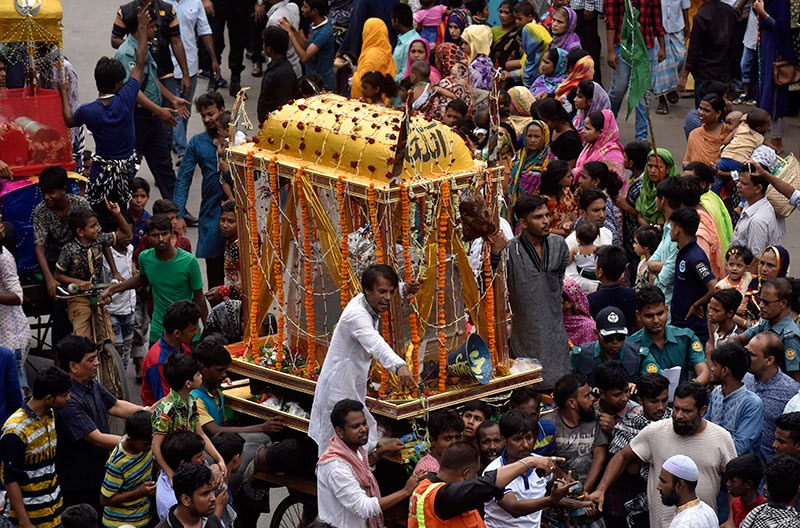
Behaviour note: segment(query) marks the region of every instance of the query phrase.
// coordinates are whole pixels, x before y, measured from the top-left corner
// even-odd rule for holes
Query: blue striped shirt
[[[152,480],[153,455],[151,451],[139,453],[129,453],[124,449],[123,444],[127,438],[126,434],[119,442],[110,455],[106,464],[106,472],[100,494],[107,499],[119,494],[135,490],[148,481]],[[122,504],[105,506],[103,510],[102,522],[104,526],[115,528],[125,524],[129,524],[138,527],[144,527],[149,525],[151,516],[149,497],[145,495]]]

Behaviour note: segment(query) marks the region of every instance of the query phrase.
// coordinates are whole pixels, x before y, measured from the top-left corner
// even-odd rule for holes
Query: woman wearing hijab
[[[434,92],[430,100],[430,109],[429,113],[432,118],[441,121],[444,117],[447,104],[454,99],[459,99],[466,103],[470,113],[472,105],[472,88],[470,82],[470,75],[466,56],[460,47],[452,43],[444,43],[435,48],[436,65],[443,77],[439,83],[434,87]]]
[[[531,194],[538,191],[541,181],[541,174],[548,166],[550,159],[549,139],[550,133],[545,121],[534,120],[525,128],[524,147],[517,152],[517,157],[512,169],[508,186],[509,204],[512,208],[517,199],[525,193]]]
[[[462,47],[469,56],[468,58],[471,81],[473,88],[489,91],[491,90],[493,74],[494,70],[492,62],[488,55],[491,54],[492,34],[491,28],[485,25],[473,25],[466,28],[462,34]]]
[[[539,69],[540,75],[535,80],[530,89],[535,98],[543,98],[553,93],[566,76],[566,61],[568,52],[559,48],[550,47],[544,54]]]
[[[523,80],[525,86],[530,88],[539,75],[539,66],[543,55],[549,47],[552,38],[548,31],[542,26],[535,23],[529,23],[522,27],[522,46],[524,55],[522,59]]]
[[[577,87],[582,80],[593,80],[595,66],[594,61],[591,56],[582,50],[573,50],[568,57],[567,62],[567,68],[568,74],[565,80],[556,89],[555,94],[557,98],[569,98],[572,93]],[[573,64],[572,59],[579,55],[584,55]]]
[[[358,98],[362,97],[361,79],[366,72],[377,71],[385,75],[396,76],[397,70],[392,53],[392,49],[386,24],[379,18],[370,18],[365,22],[362,34],[362,46],[357,65],[357,69],[352,78],[351,98]],[[384,101],[388,106],[389,100]]]
[[[624,155],[622,146],[619,142],[619,130],[613,113],[610,109],[589,114],[584,122],[583,137],[585,146],[578,159],[573,172],[574,180],[577,186],[584,165],[591,161],[599,161],[605,163],[611,172],[615,173],[623,185],[621,191],[623,197],[627,192],[627,179],[624,174]]]
[[[676,166],[675,161],[671,153],[667,149],[661,148],[657,148],[659,163],[653,164],[649,163],[650,159],[655,158],[656,154],[652,149],[648,155],[648,163],[645,176],[642,180],[642,189],[635,203],[635,208],[639,215],[643,217],[646,222],[651,224],[662,223],[664,220],[657,208],[656,201],[657,197],[656,188],[659,183],[664,179],[668,177],[680,177],[681,173]]]
[[[579,346],[596,340],[595,331],[596,327],[594,319],[591,317],[588,300],[586,295],[577,283],[569,279],[564,279],[562,289],[562,307],[564,324],[568,339],[573,346]]]
[[[775,278],[786,278],[789,272],[790,264],[790,254],[783,246],[777,245],[766,246],[759,258],[758,265],[758,272],[757,277],[753,278],[746,296],[747,304],[747,313],[745,317],[749,327],[760,319],[760,303],[759,294],[764,283],[768,280]]]
[[[409,46],[407,58],[407,65],[404,76],[405,78],[410,76],[411,68],[412,64],[417,61],[421,61],[430,62],[430,44],[425,38],[419,38],[412,41]],[[439,82],[442,77],[440,72],[431,64],[429,80],[431,84],[435,84]]]
[[[577,49],[581,49],[581,44],[580,39],[575,32],[578,20],[578,17],[575,11],[568,7],[559,7],[553,16],[551,28],[553,39],[550,46],[566,50],[568,52]]]
[[[453,43],[460,46],[462,41],[463,32],[471,23],[471,18],[468,10],[462,9],[454,9],[451,12],[447,20],[447,26],[444,33],[444,43]]]
[[[521,85],[512,87],[508,91],[510,102],[509,107],[510,111],[509,122],[513,127],[515,131],[515,139],[520,137],[531,120],[531,107],[535,101],[532,92],[526,87]]]
[[[600,112],[611,108],[609,96],[602,86],[595,82],[590,80],[583,80],[578,84],[573,103],[577,112],[573,121],[573,125],[578,131],[582,131],[585,119],[590,114],[596,112]]]

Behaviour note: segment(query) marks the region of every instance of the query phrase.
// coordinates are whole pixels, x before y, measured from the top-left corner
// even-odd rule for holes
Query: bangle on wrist
[[[528,470],[532,470],[533,469],[524,459],[520,459],[519,462],[523,464]]]

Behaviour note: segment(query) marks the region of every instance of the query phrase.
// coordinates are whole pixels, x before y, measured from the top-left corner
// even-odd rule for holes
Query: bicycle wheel
[[[308,496],[292,493],[290,495],[283,499],[276,508],[271,517],[270,528],[305,528],[316,518],[317,512],[316,498]]]
[[[130,401],[130,394],[121,358],[111,342],[106,340],[98,354],[100,363],[97,377],[99,382],[118,399]]]

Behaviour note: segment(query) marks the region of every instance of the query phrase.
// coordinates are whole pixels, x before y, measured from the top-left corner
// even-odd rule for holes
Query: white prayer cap
[[[698,481],[699,477],[698,469],[695,463],[690,457],[683,455],[674,455],[665,461],[662,467],[665,470],[676,477],[686,481],[694,482]]]

